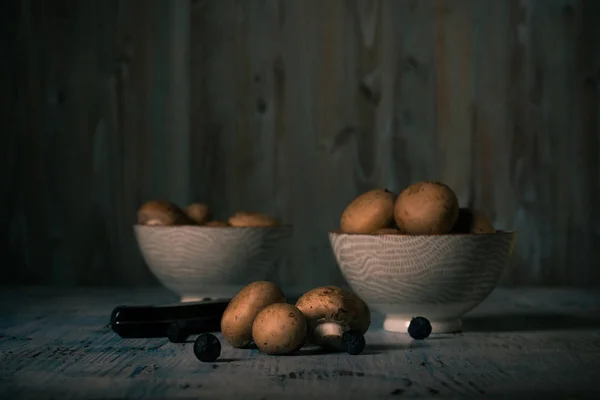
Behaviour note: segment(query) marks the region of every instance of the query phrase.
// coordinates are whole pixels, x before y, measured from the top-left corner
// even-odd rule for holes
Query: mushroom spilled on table
[[[290,354],[299,350],[304,344],[307,333],[307,323],[306,318],[303,313],[294,306],[286,303],[275,303],[264,308],[259,312],[254,321],[252,327],[252,336],[255,343],[259,350],[266,354],[275,355]]]
[[[223,314],[221,321],[221,330],[225,340],[235,348],[243,348],[249,346],[253,340],[252,335],[252,327],[256,317],[262,309],[272,304],[285,302],[284,294],[278,286],[271,282],[265,281],[257,281],[248,285],[238,292],[230,302]]]
[[[322,347],[337,351],[343,351],[353,354],[360,354],[365,347],[364,335],[367,331],[371,322],[371,313],[365,302],[357,295],[351,292],[335,286],[323,286],[311,290],[300,297],[295,305],[308,318],[308,341]]]

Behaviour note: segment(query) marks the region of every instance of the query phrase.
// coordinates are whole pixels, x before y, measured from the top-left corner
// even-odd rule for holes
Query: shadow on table
[[[427,341],[420,340],[418,341],[413,340],[409,342],[387,343],[370,343],[368,342],[363,353],[360,355],[375,355],[391,351],[399,350],[406,351],[406,350],[410,351],[414,349],[419,349],[429,347],[430,343]]]
[[[237,362],[245,360],[242,358],[220,358],[214,361],[213,360],[213,364],[226,363]]]
[[[383,352],[395,350],[406,350],[427,347],[429,344],[424,341],[414,341],[410,343],[375,343],[367,342],[366,346],[363,352],[357,356],[368,355],[375,355]],[[326,349],[313,346],[308,346],[296,352],[292,353],[293,356],[309,356],[335,354],[345,354],[345,352]]]
[[[600,315],[588,316],[587,317],[563,314],[520,314],[498,314],[483,316],[466,316],[462,319],[463,325],[463,332],[496,332],[519,331],[556,330],[600,329]]]

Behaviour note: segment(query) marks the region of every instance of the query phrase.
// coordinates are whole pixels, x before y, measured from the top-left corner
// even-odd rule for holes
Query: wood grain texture
[[[600,223],[599,136],[600,28],[596,22],[600,7],[596,0],[510,0],[499,2],[468,0],[332,0],[328,1],[236,0],[207,1],[127,0],[88,2],[23,0],[3,3],[0,77],[3,157],[0,179],[5,190],[0,209],[3,253],[14,267],[4,269],[2,283],[22,283],[143,285],[154,282],[137,249],[131,227],[137,207],[145,200],[168,197],[183,206],[192,201],[208,201],[219,219],[241,210],[271,213],[294,225],[294,242],[289,263],[280,271],[279,282],[305,288],[343,282],[327,240],[327,231],[337,227],[342,209],[359,193],[378,186],[398,191],[416,180],[440,179],[454,188],[462,204],[474,206],[489,214],[497,228],[519,231],[514,261],[501,282],[511,284],[600,286]]]
[[[213,363],[200,363],[193,355],[191,343],[173,344],[164,339],[120,339],[107,326],[111,308],[123,304],[157,304],[176,300],[175,296],[161,289],[115,290],[91,290],[79,289],[68,292],[46,288],[19,288],[0,292],[0,399],[75,399],[104,398],[153,399],[218,399],[239,398],[250,399],[309,398],[320,397],[354,399],[420,398],[493,399],[517,398],[574,399],[596,399],[600,393],[596,372],[600,366],[600,296],[595,292],[539,289],[495,290],[489,299],[465,318],[465,333],[455,335],[434,335],[423,341],[413,341],[405,334],[385,333],[379,329],[380,320],[376,314],[371,329],[367,334],[367,347],[362,355],[324,354],[308,347],[295,356],[266,356],[255,350],[236,350],[224,342],[220,359]]]

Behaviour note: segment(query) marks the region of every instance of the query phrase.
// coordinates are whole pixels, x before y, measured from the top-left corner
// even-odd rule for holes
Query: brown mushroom
[[[279,221],[275,218],[271,216],[259,213],[253,212],[238,212],[229,218],[229,224],[234,227],[266,227],[279,225]]]
[[[442,183],[433,181],[423,181],[411,185],[403,191],[398,197],[395,203],[394,210],[394,215],[397,226],[404,234],[446,234],[450,232],[458,217],[459,209],[459,205],[457,197],[453,190],[448,186]]]
[[[258,281],[249,284],[239,291],[229,303],[222,316],[221,323],[221,331],[226,341],[230,343],[233,347],[240,348],[248,346],[252,341],[252,326],[255,319],[259,312],[264,308],[272,304],[285,302],[285,298],[283,293],[277,285],[268,281]]]
[[[205,224],[206,226],[219,227],[225,227],[230,226],[228,222],[224,221],[216,220],[212,220],[214,221],[209,221]]]
[[[200,203],[191,203],[186,209],[187,216],[197,224],[202,225],[206,223],[210,217],[211,212],[209,208],[206,204]]]
[[[308,320],[308,341],[320,346],[340,351],[346,351],[356,354],[348,349],[348,344],[344,340],[344,333],[349,332],[354,332],[361,336],[365,334],[371,324],[371,313],[365,302],[357,295],[347,290],[334,286],[325,286],[316,288],[302,295],[296,303],[296,307],[304,313]]]
[[[192,223],[192,222],[182,210],[178,206],[171,202],[166,200],[157,200],[153,201],[150,201],[144,204],[138,209],[137,216],[137,223],[143,225],[184,225]]]
[[[252,337],[256,345],[263,353],[272,355],[289,354],[295,352],[301,348],[305,341],[307,333],[307,323],[305,315],[297,308],[291,304],[283,303],[276,303],[263,308],[258,314],[254,320],[252,327]]]
[[[393,227],[394,219],[394,206],[397,195],[394,193],[384,188],[379,188],[368,191],[355,198],[346,208],[343,212],[340,221],[340,230],[345,233],[366,234],[372,233],[380,229]]]

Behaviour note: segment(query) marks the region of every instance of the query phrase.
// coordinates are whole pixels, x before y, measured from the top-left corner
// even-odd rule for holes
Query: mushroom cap
[[[139,208],[137,214],[138,223],[146,225],[180,225],[189,224],[191,221],[183,211],[175,204],[167,200],[156,200],[152,201],[148,201]]]
[[[266,227],[279,225],[279,221],[275,218],[268,215],[255,212],[250,212],[240,211],[231,216],[228,221],[229,224],[234,227]]]
[[[301,348],[307,336],[307,321],[305,315],[293,305],[286,303],[274,303],[262,309],[257,315],[252,324],[252,337],[256,345],[263,353],[276,355],[293,353]]]
[[[240,290],[232,299],[223,313],[221,320],[221,331],[226,341],[236,348],[241,348],[247,346],[252,340],[252,325],[258,313],[264,308],[275,303],[284,303],[285,299],[284,295],[280,288],[274,283],[267,281],[257,281],[249,284]]]
[[[225,227],[230,226],[228,222],[219,220],[211,220],[213,221],[209,221],[204,225],[208,226],[221,227]]]
[[[365,334],[369,327],[371,322],[371,314],[369,309],[365,302],[356,294],[336,286],[323,286],[311,290],[307,292],[298,299],[296,306],[308,318],[309,334],[310,341],[314,342],[314,333],[315,329],[319,324],[326,323],[335,323],[341,325],[346,330],[355,329]]]
[[[187,206],[185,211],[188,217],[196,223],[201,225],[206,223],[211,215],[211,211],[207,204],[201,203],[192,203]]]

